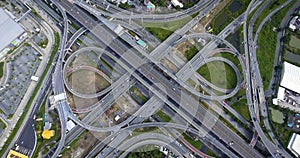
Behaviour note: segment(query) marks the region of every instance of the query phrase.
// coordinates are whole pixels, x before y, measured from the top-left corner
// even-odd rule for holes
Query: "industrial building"
[[[300,155],[300,135],[295,133],[294,132],[291,138],[287,147],[296,157],[299,157]]]
[[[284,62],[283,65],[282,79],[280,83],[281,86],[286,88],[290,90],[300,94],[300,67],[298,67],[294,65],[287,62]]]
[[[20,37],[25,32],[23,28],[16,22],[1,8],[0,9],[0,47],[0,52],[10,45],[11,43],[13,46],[19,44],[17,43],[21,41],[17,38]]]
[[[298,67],[294,65],[287,62],[284,62],[283,65],[282,76],[279,89],[278,88],[277,98],[274,98],[273,100],[273,104],[278,105],[284,108],[288,108],[294,111],[299,112],[300,112],[300,77],[299,79],[300,73],[300,67]]]
[[[300,17],[298,16],[294,16],[291,20],[289,24],[289,28],[293,31],[298,30],[296,29],[300,29]]]

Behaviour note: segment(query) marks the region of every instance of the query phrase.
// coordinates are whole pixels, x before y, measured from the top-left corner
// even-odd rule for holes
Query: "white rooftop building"
[[[300,155],[300,135],[295,133],[294,132],[287,147],[296,157],[299,157]]]
[[[299,28],[300,30],[300,20],[299,16],[296,16],[292,18],[289,24],[289,28],[293,31],[294,31]]]
[[[69,131],[73,128],[75,127],[75,123],[71,120],[67,121],[66,127],[67,129],[67,131]]]
[[[52,125],[51,123],[47,121],[48,122],[45,122],[44,126],[44,130],[50,130],[50,129]]]
[[[37,82],[39,79],[39,77],[35,76],[31,76],[31,80]]]
[[[118,116],[117,114],[114,119],[116,120],[114,121],[118,121],[120,118],[119,114]]]
[[[66,93],[62,93],[54,96],[54,101],[57,102],[67,99]]]
[[[119,24],[113,29],[115,30],[113,30],[116,34],[121,35],[123,30],[124,30],[122,26]]]
[[[280,84],[280,86],[285,87],[285,88],[295,92],[298,93],[300,93],[300,68],[287,62],[284,62],[283,65],[283,69],[282,74],[283,72],[282,78]]]
[[[277,98],[275,98],[273,99],[273,103],[274,105],[278,105],[278,101],[283,101],[284,100],[285,92],[285,88],[279,86],[278,93],[277,94]]]
[[[171,0],[171,2],[175,7],[178,6],[181,8],[183,7],[183,4],[177,0]]]
[[[0,51],[1,51],[6,47],[19,36],[24,33],[24,29],[17,23],[1,8],[0,9],[0,45]]]
[[[285,90],[285,88],[281,87],[279,87],[277,95],[277,99],[284,100]]]

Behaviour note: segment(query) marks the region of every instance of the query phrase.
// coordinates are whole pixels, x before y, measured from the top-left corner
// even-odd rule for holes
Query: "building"
[[[177,0],[171,0],[171,2],[174,6],[175,7],[180,6],[178,7],[183,8],[183,4]]]
[[[51,137],[53,137],[55,133],[55,131],[53,130],[44,130],[42,133],[43,140],[44,139],[51,139]]]
[[[51,123],[47,121],[48,122],[45,122],[44,126],[44,130],[50,130],[50,129],[52,125]]]
[[[121,35],[123,32],[124,28],[119,24],[112,30],[118,35]]]
[[[294,115],[290,115],[287,122],[287,127],[290,129],[288,130],[292,130],[298,132],[300,131],[300,114],[296,114]]]
[[[294,132],[291,138],[287,147],[296,157],[299,157],[300,155],[300,135],[295,133]]]
[[[278,105],[278,101],[279,102],[284,100],[285,92],[285,88],[279,86],[279,88],[277,94],[277,98],[273,99],[273,103],[274,105]]]
[[[39,79],[39,77],[35,76],[31,76],[31,80],[37,82]]]
[[[62,93],[54,96],[54,101],[55,103],[65,100],[67,98],[66,93]]]
[[[12,150],[10,150],[7,156],[7,158],[27,158],[29,157],[25,155],[16,151]]]
[[[147,4],[147,11],[150,12],[154,12],[155,10],[155,5],[149,1]]]
[[[273,98],[273,104],[281,106],[283,108],[288,108],[296,112],[300,113],[300,67],[298,67],[287,62],[284,62],[283,65],[282,76],[279,89],[278,88],[277,98]]]
[[[7,14],[4,10],[0,8],[0,45],[0,53],[3,50],[13,42],[13,44],[18,44],[18,40],[16,41],[17,38],[25,33],[24,29]]]
[[[71,120],[70,120],[68,121],[67,122],[67,126],[66,124],[67,128],[66,126],[67,130],[68,131],[69,131],[73,128],[75,127],[75,123]]]
[[[300,67],[298,67],[294,65],[287,62],[284,62],[283,65],[282,78],[280,83],[280,87],[281,86],[285,88],[295,92],[299,94],[300,94]]]
[[[120,115],[116,115],[114,119],[116,121],[118,121],[120,119]]]
[[[299,29],[300,31],[300,17],[298,16],[296,16],[292,18],[289,24],[289,28],[293,31],[296,31],[294,30]]]
[[[138,44],[144,48],[147,48],[147,44],[142,40],[140,39],[136,41]]]

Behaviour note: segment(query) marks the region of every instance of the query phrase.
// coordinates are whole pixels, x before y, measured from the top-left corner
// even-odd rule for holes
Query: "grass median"
[[[232,104],[231,107],[238,113],[244,117],[247,121],[251,121],[250,113],[248,107],[247,103],[247,99],[240,99],[240,100]]]
[[[3,76],[4,66],[4,62],[0,62],[0,78],[4,77]]]

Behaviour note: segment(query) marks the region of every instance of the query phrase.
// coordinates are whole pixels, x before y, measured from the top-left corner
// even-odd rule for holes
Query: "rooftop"
[[[7,158],[17,158],[15,157],[20,158],[27,158],[29,157],[25,155],[20,153],[13,150],[10,150],[7,156]]]
[[[42,133],[43,140],[44,139],[49,139],[54,136],[54,132],[55,134],[54,130],[44,130]]]
[[[5,11],[1,8],[0,9],[0,45],[0,51],[4,49],[6,47],[14,40],[24,32],[24,29],[17,23],[7,15]]]
[[[300,93],[300,68],[287,62],[284,62],[283,65],[283,73],[280,85],[288,89],[297,93]]]
[[[287,148],[297,157],[299,156],[300,152],[300,136],[299,134],[293,133],[292,137],[291,138]]]
[[[67,128],[66,126],[68,132],[69,131],[74,127],[75,127],[75,123],[71,120],[68,120],[70,121],[67,121]]]

